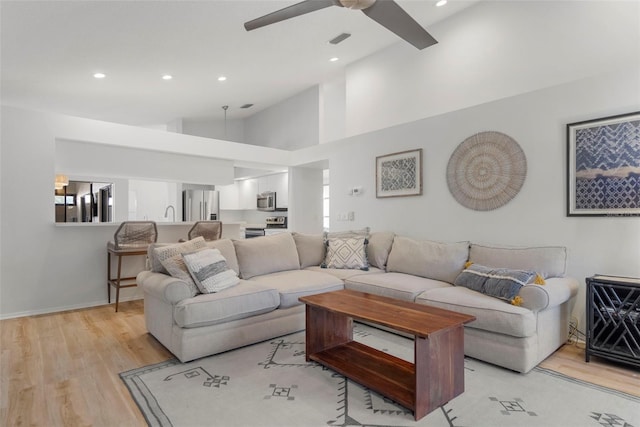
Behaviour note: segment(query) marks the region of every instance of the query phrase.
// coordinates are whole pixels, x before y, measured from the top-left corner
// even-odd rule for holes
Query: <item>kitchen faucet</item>
[[[175,223],[175,210],[174,206],[170,205],[169,204],[165,210],[164,217],[164,218],[168,218],[168,213],[170,207],[172,210],[173,223],[174,221]]]

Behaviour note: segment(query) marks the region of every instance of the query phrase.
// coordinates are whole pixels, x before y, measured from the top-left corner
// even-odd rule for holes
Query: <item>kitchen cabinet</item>
[[[269,176],[262,176],[257,178],[256,177],[257,186],[258,190],[257,193],[261,193],[269,191],[274,191],[271,186],[269,182]]]
[[[276,192],[276,203],[278,208],[288,208],[288,173],[277,173],[279,174],[268,175],[256,178],[248,179],[237,181],[232,185],[220,186],[215,187],[220,193],[220,209],[225,210],[256,210],[256,195],[263,192],[268,191]]]
[[[288,208],[288,200],[289,196],[288,183],[288,173],[281,173],[267,176],[268,185],[272,188],[271,192],[272,191],[276,192],[276,208]]]
[[[235,182],[238,186],[239,209],[254,210],[256,209],[256,196],[258,193],[258,183],[256,179],[248,179],[244,180]]]
[[[236,181],[234,184],[216,187],[220,193],[220,209],[225,210],[241,210],[256,209],[257,181],[254,179],[248,179],[246,180]]]
[[[288,208],[288,173],[279,173],[277,174],[268,175],[257,178],[258,193],[269,192],[276,192],[276,204],[277,208]]]
[[[239,194],[238,181],[233,184],[222,186],[216,186],[216,188],[219,192],[220,208],[222,210],[240,210],[239,198]]]

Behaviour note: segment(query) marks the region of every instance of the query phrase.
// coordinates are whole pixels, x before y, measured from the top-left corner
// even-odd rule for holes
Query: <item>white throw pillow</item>
[[[366,247],[368,242],[366,237],[362,236],[355,236],[351,237],[330,237],[326,239],[326,253],[325,260],[321,266],[323,268],[348,269],[353,269],[368,270],[369,266],[366,253]]]
[[[217,292],[235,285],[239,283],[239,279],[236,272],[229,268],[225,258],[221,254],[220,250],[216,249],[204,249],[199,251],[182,255],[187,268],[198,288],[203,293],[212,293]]]

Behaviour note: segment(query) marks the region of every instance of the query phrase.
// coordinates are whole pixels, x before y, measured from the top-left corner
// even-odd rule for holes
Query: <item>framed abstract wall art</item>
[[[381,198],[387,197],[414,196],[422,194],[422,149],[417,149],[403,152],[394,153],[376,157],[376,197]]]
[[[567,124],[568,167],[567,216],[640,216],[640,112],[626,114]]]

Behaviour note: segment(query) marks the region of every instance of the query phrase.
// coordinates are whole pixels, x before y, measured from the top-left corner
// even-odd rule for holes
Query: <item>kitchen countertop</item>
[[[253,229],[264,229],[266,228],[266,224],[264,223],[246,223],[244,226],[246,230],[248,228]]]

